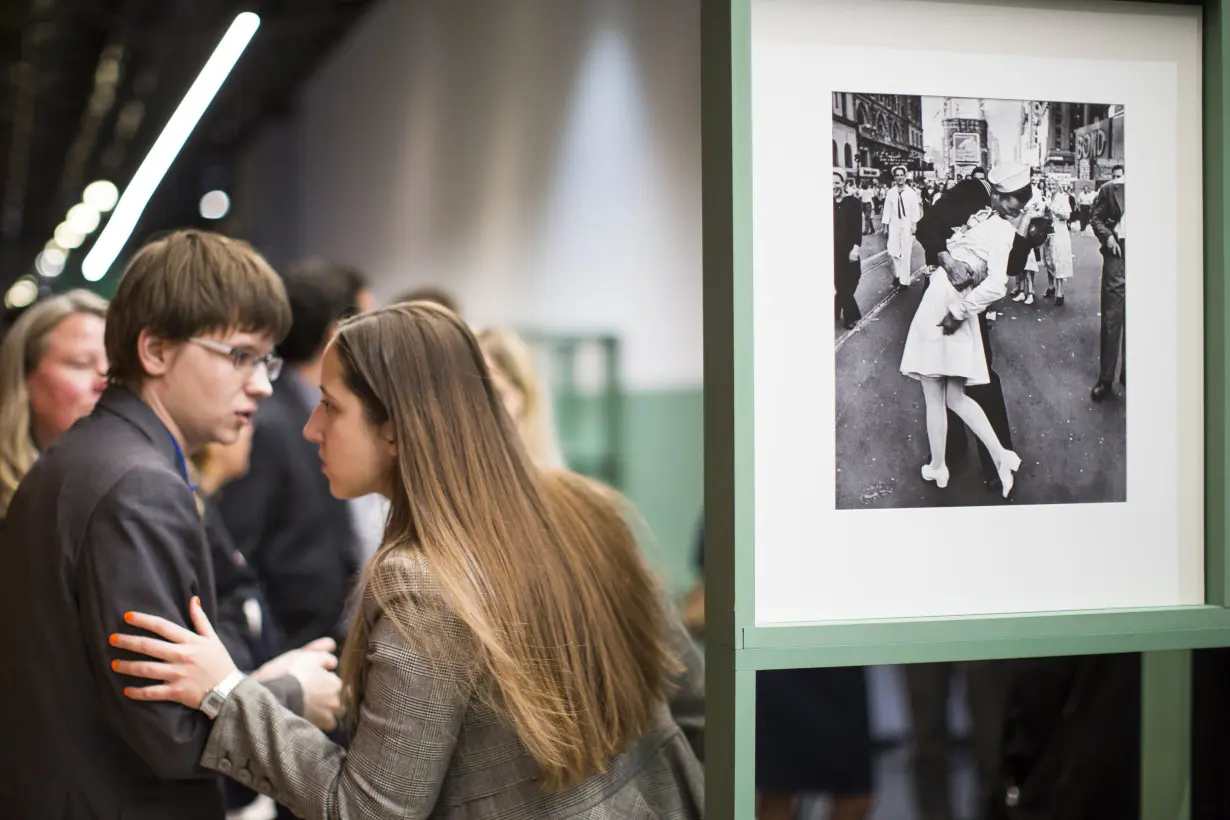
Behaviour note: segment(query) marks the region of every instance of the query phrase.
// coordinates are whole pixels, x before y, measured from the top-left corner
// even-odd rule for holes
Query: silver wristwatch
[[[246,676],[242,672],[235,670],[226,677],[205,696],[199,708],[203,712],[211,719],[215,718],[232,691]]]

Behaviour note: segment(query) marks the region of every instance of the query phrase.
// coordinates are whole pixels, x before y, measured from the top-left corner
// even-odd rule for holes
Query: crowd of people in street
[[[989,171],[975,167],[966,178],[941,183],[913,181],[904,165],[893,168],[893,185],[884,192],[877,213],[869,214],[869,206],[881,198],[880,188],[857,185],[838,170],[833,173],[835,319],[851,332],[865,319],[855,295],[864,272],[862,248],[869,230],[886,234],[894,296],[910,289],[918,272],[911,267],[916,243],[923,251],[922,280],[926,290],[902,341],[900,371],[922,384],[930,459],[921,468],[922,479],[942,488],[948,484],[947,458],[964,448],[966,427],[976,436],[987,485],[1009,499],[1021,459],[1015,449],[1000,375],[995,370],[988,323],[1001,299],[1034,306],[1040,271],[1046,275],[1043,297],[1059,309],[1066,305],[1065,286],[1074,276],[1072,236],[1092,229],[1101,252],[1099,376],[1090,388],[1090,399],[1099,403],[1112,396],[1115,378],[1125,387],[1124,277],[1126,228],[1123,167],[1114,167],[1111,179],[1095,191],[1087,185],[1077,195],[1071,182],[1050,180],[1027,166],[1004,163]]]

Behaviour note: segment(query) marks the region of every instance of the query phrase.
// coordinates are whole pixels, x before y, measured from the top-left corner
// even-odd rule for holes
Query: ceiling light
[[[106,180],[100,180],[92,183],[85,188],[83,195],[83,202],[101,213],[108,212],[115,207],[119,197],[119,192],[114,184]]]
[[[46,278],[53,278],[58,277],[63,270],[66,259],[66,257],[63,251],[55,250],[45,250],[36,257],[35,266],[40,275]]]
[[[220,190],[214,190],[207,193],[201,198],[199,206],[201,216],[206,219],[213,220],[222,219],[230,210],[230,201],[228,195]]]
[[[67,253],[56,246],[55,248],[46,249],[39,254],[40,258],[46,259],[50,264],[62,267],[65,263],[67,258]]]
[[[82,264],[82,275],[88,281],[97,281],[105,276],[131,235],[147,203],[199,120],[261,24],[259,16],[250,12],[243,12],[237,16],[148,153],[125,190],[112,216]]]
[[[24,308],[31,304],[38,298],[38,284],[29,276],[16,280],[9,289],[5,297],[5,307],[10,308]]]
[[[74,227],[63,221],[55,230],[54,236],[56,244],[65,249],[74,249],[80,247],[84,240],[85,234],[79,231]]]
[[[69,210],[65,221],[76,230],[87,236],[98,228],[100,221],[100,212],[86,203],[79,203]]]

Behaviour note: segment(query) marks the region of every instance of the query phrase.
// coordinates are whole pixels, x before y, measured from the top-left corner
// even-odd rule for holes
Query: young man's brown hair
[[[205,231],[189,229],[176,231],[151,241],[138,250],[124,272],[108,316],[105,338],[111,380],[134,387],[146,376],[138,355],[138,339],[142,329],[168,341],[182,341],[212,331],[238,331],[266,334],[279,343],[289,331],[291,318],[283,282],[265,259],[246,242]]]

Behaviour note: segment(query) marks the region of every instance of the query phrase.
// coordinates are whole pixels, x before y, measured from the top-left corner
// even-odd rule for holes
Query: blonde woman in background
[[[78,419],[90,413],[106,386],[107,357],[103,343],[107,302],[89,291],[76,290],[35,303],[15,322],[0,345],[0,521],[4,518],[14,492],[41,452]]]
[[[531,459],[541,467],[562,468],[566,466],[555,430],[549,390],[540,374],[531,347],[518,336],[507,330],[488,329],[478,332],[478,339],[495,387],[508,413],[515,423]]]

